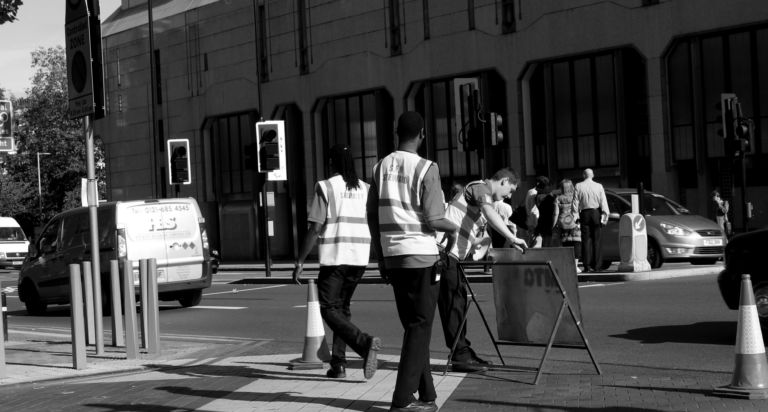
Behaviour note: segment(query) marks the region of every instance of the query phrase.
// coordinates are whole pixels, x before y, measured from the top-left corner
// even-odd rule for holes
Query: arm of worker
[[[294,282],[300,285],[301,274],[303,270],[303,266],[307,256],[315,245],[318,237],[322,228],[323,224],[316,222],[310,222],[308,225],[308,229],[299,252],[299,254],[292,276]]]
[[[378,208],[379,202],[378,189],[375,181],[372,181],[369,189],[366,207],[367,222],[371,237],[371,245],[375,258],[377,259],[380,276],[388,283],[389,280],[386,271],[380,236]]]
[[[560,210],[559,205],[559,201],[558,203],[557,198],[555,198],[554,203],[552,225],[553,230],[557,225]]]
[[[509,241],[512,246],[522,251],[524,251],[527,247],[525,240],[516,237],[508,228],[499,214],[494,210],[492,203],[482,203],[481,209],[490,226]]]
[[[577,184],[574,190],[574,192],[572,204],[571,211],[575,218],[575,222],[578,223],[580,220],[580,212],[579,205],[580,207],[579,200],[580,194],[579,185]]]
[[[327,208],[328,202],[324,193],[319,183],[314,186],[314,195],[308,213],[308,230],[301,247],[292,276],[295,283],[300,284],[300,280],[304,262],[314,246],[325,222],[327,214]]]

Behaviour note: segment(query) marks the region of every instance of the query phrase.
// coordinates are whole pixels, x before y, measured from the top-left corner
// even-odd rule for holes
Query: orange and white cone
[[[305,338],[302,358],[298,359],[292,360],[289,369],[320,369],[324,367],[323,363],[332,359],[325,338],[324,328],[319,306],[317,287],[313,279],[308,279],[307,317]]]
[[[768,399],[768,364],[756,306],[750,276],[746,274],[742,276],[738,326],[735,353],[736,351],[734,373],[731,383],[725,386],[719,387],[714,390],[714,395],[753,399]]]

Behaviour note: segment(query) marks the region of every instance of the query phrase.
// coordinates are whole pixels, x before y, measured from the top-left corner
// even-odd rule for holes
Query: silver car
[[[712,264],[723,257],[724,247],[727,241],[724,234],[716,222],[699,215],[692,214],[688,209],[662,195],[645,190],[644,204],[648,245],[647,258],[652,268],[660,268],[665,261],[688,261],[694,264]],[[601,242],[603,261],[601,266],[604,270],[614,261],[620,261],[619,243],[619,220],[622,215],[631,211],[631,195],[638,193],[634,188],[605,188],[610,212],[608,224],[603,228]]]

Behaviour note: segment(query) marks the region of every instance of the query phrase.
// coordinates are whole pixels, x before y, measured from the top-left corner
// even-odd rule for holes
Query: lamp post
[[[39,206],[40,216],[42,216],[42,198],[41,181],[40,160],[40,156],[43,155],[50,155],[50,153],[46,152],[37,152],[37,166],[38,184]]]

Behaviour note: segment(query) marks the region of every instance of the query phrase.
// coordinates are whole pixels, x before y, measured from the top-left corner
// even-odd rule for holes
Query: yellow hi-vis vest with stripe
[[[374,168],[374,178],[377,186],[379,198],[378,214],[379,218],[380,239],[384,257],[408,255],[438,255],[438,250],[435,238],[435,232],[427,223],[423,213],[423,207],[421,200],[423,180],[432,162],[421,157],[416,154],[404,151],[395,151],[380,161]]]
[[[322,230],[318,237],[319,262],[321,266],[337,266],[341,265],[364,266],[368,264],[370,251],[370,242],[371,238],[366,217],[366,206],[369,184],[359,180],[359,188],[349,190],[342,176],[337,175],[329,179],[317,182],[327,202],[326,220]]]
[[[474,249],[476,243],[486,236],[485,229],[487,222],[479,206],[469,204],[467,199],[468,193],[467,189],[472,185],[479,184],[485,184],[484,180],[469,182],[461,195],[450,201],[446,207],[445,218],[455,224],[459,227],[453,247],[448,252],[460,260],[464,260]]]

